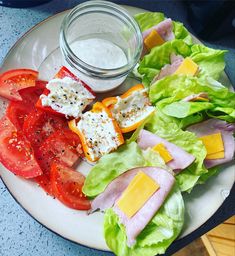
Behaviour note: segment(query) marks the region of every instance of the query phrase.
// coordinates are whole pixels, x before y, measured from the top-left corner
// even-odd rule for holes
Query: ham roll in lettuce
[[[167,168],[162,159],[157,153],[151,150],[141,150],[135,142],[131,142],[122,146],[116,151],[102,157],[87,176],[83,189],[84,193],[88,196],[97,198],[93,199],[91,212],[95,211],[99,209],[105,211],[104,224],[104,231],[106,242],[112,251],[117,255],[124,256],[136,255],[155,256],[153,255],[164,253],[169,246],[181,232],[184,220],[184,203],[180,192],[175,181],[173,173],[167,171]],[[156,183],[159,187],[136,212],[132,217],[126,217],[126,213],[122,211],[118,202],[133,180],[141,171]],[[142,198],[143,189],[137,194]],[[135,202],[141,200],[136,198]]]
[[[146,55],[140,63],[138,69],[139,74],[143,76],[143,82],[146,87],[148,87],[156,81],[161,78],[166,77],[174,72],[178,66],[174,69],[170,68],[175,63],[176,59],[172,59],[172,55],[176,55],[180,58],[187,59],[187,58],[191,60],[191,65],[187,64],[185,65],[191,68],[196,65],[198,66],[196,74],[192,73],[197,77],[204,77],[209,76],[215,79],[219,79],[220,76],[225,67],[224,56],[226,52],[225,50],[216,50],[199,44],[189,45],[182,40],[174,39],[176,40],[169,41],[157,47],[154,47],[149,54]],[[164,70],[164,75],[162,74]],[[185,66],[184,69],[185,72]]]
[[[158,81],[151,86],[149,92],[150,101],[160,109],[165,114],[180,120],[180,126],[185,127],[190,124],[199,122],[208,117],[213,117],[224,120],[228,122],[235,122],[235,93],[231,91],[220,83],[211,78],[200,78],[183,75],[179,76],[177,75],[173,75],[164,78]]]
[[[140,13],[134,16],[139,25],[141,29],[143,37],[144,45],[142,54],[142,58],[146,54],[151,51],[151,49],[158,46],[163,44],[168,41],[176,39],[181,39],[188,44],[192,44],[192,39],[189,33],[182,23],[174,21],[173,22],[170,18],[166,18],[163,13],[157,12],[148,12],[144,13]]]
[[[210,168],[221,164],[230,162],[233,158],[235,151],[235,143],[233,134],[235,130],[235,123],[231,124],[217,119],[210,119],[205,121],[188,127],[187,130],[196,134],[198,138],[205,142],[207,151],[211,150],[211,153],[207,152],[207,155],[204,162],[206,167]],[[220,146],[221,143],[221,148]]]

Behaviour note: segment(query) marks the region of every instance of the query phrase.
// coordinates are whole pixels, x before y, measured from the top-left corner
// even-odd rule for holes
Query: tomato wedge
[[[56,198],[68,207],[79,210],[89,210],[91,207],[90,201],[87,198],[82,192],[82,188],[84,184],[85,178],[82,174],[62,164],[58,163],[53,163],[51,169],[51,183],[53,192]]]
[[[38,72],[34,70],[28,69],[13,69],[15,70],[10,70],[0,75],[0,95],[11,100],[21,101],[22,99],[21,94],[20,96],[19,91],[25,88],[32,87],[34,87],[38,76]]]
[[[15,174],[27,179],[36,177],[42,174],[42,171],[37,162],[34,156],[34,152],[29,141],[26,138],[22,132],[17,132],[16,128],[7,117],[3,117],[0,121],[0,143],[1,147],[0,156],[0,162],[8,169]]]
[[[29,113],[29,115],[25,118],[23,126],[23,131],[31,143],[34,149],[38,148],[42,142],[43,141],[53,133],[54,131],[59,130],[63,128],[67,128],[68,127],[67,122],[65,118],[58,117],[37,109],[34,109],[33,111]]]
[[[80,154],[76,149],[79,145],[81,146],[79,137],[71,131],[66,129],[61,130],[57,131],[52,134],[44,141],[42,143],[36,154],[38,162],[40,166],[43,171],[43,175],[39,176],[35,180],[47,193],[51,195],[53,194],[51,189],[50,178],[50,174],[51,164],[56,161],[61,162],[69,166],[75,165],[73,164],[78,161]]]
[[[79,138],[78,135],[71,131],[66,129],[62,129],[58,131],[56,131],[47,138],[41,145],[38,153],[40,158],[45,159],[49,162],[49,165],[53,160],[57,160],[61,162],[62,162],[68,166],[72,166],[76,163],[80,156],[80,155],[76,149],[81,143]]]
[[[19,101],[11,101],[6,111],[6,115],[18,130],[21,130],[25,119],[28,115],[34,108],[34,106],[37,101],[43,90],[43,89],[42,85],[46,83],[43,81],[37,81],[35,87],[26,88],[21,90],[20,92],[21,98],[22,96],[22,101],[18,102]]]

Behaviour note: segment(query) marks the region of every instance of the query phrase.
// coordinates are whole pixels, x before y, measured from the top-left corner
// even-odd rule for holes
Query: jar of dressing
[[[77,6],[65,17],[62,23],[60,35],[60,47],[64,57],[67,67],[73,71],[79,78],[85,82],[96,92],[102,92],[111,90],[119,86],[126,78],[129,72],[134,68],[140,57],[143,45],[142,38],[142,34],[138,25],[133,18],[129,15],[125,9],[113,3],[105,1],[88,1]]]

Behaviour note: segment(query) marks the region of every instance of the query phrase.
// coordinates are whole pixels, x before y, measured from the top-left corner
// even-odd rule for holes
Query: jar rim
[[[87,75],[91,75],[95,77],[104,78],[121,77],[129,73],[129,72],[137,63],[141,55],[143,47],[143,40],[141,31],[138,24],[132,16],[122,7],[118,5],[111,2],[100,0],[92,0],[78,5],[69,12],[64,19],[61,26],[60,35],[60,47],[66,61],[74,68]],[[127,22],[131,25],[135,32],[137,43],[136,51],[131,61],[124,65],[120,67],[116,68],[101,68],[93,66],[85,62],[81,59],[76,56],[70,47],[68,42],[66,38],[66,33],[70,25],[76,17],[86,14],[91,13],[91,8],[95,8],[94,7],[98,8],[92,12],[100,12],[114,15],[114,16]]]

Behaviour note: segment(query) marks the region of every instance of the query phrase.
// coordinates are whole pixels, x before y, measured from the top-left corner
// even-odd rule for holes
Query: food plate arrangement
[[[86,212],[74,210],[66,207],[58,201],[49,196],[46,196],[44,191],[35,183],[16,176],[1,165],[1,176],[8,189],[20,204],[37,220],[51,230],[70,240],[93,248],[104,250],[109,250],[104,239],[103,232],[103,213],[98,212],[88,215]],[[54,51],[58,48],[58,42],[60,25],[67,12],[65,12],[54,16],[36,26],[23,37],[16,44],[11,50],[3,63],[2,72],[12,69],[23,68],[27,68],[39,70],[39,77],[44,75],[42,70],[48,69],[46,76],[51,78],[57,73],[59,66],[53,58],[46,58]],[[183,230],[179,236],[183,237],[193,231],[204,223],[219,207],[222,204],[234,181],[234,164],[224,165],[217,175],[210,178],[205,184],[196,186],[190,194],[184,193],[183,196],[185,204],[186,213]],[[147,71],[152,59],[151,54],[158,56],[158,50],[152,49],[150,53],[149,61],[146,57],[140,65],[138,71],[138,76],[145,75],[143,82],[145,86],[149,86],[150,80],[154,78],[156,74],[156,70],[152,72]],[[91,170],[92,166],[85,161],[81,161],[76,170],[87,176]],[[189,51],[186,44],[181,42],[178,53],[187,56]],[[132,7],[124,7],[133,15],[144,12],[143,10]],[[150,98],[152,102],[156,102],[161,98],[156,98],[155,90],[153,86],[150,91]],[[113,91],[108,95],[120,95],[128,89],[121,87],[115,91]],[[1,116],[5,115],[6,103],[2,98],[1,103]],[[167,52],[172,46],[175,50],[178,47],[177,42],[173,44],[169,43],[166,50]],[[48,31],[53,31],[53,37],[44,37]],[[229,82],[223,73],[223,83],[229,86]],[[102,99],[107,98],[107,94],[100,96]],[[172,113],[172,109],[168,107],[168,113]],[[196,55],[193,50],[191,56]],[[158,90],[162,86],[158,83]],[[173,113],[175,116],[179,113]],[[132,81],[133,85],[136,82]]]

